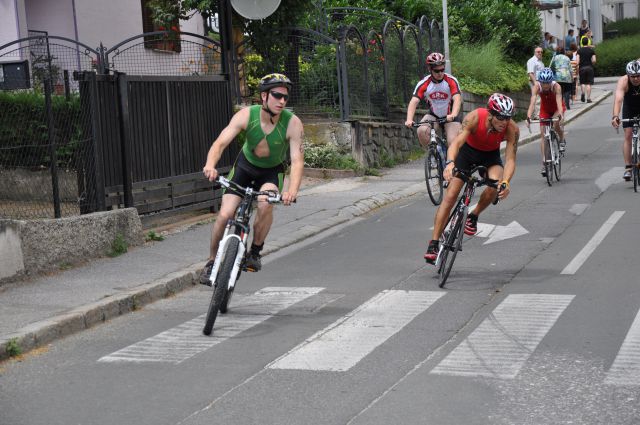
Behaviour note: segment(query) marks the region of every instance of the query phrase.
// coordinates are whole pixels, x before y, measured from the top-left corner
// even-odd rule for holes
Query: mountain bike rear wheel
[[[429,197],[434,205],[438,205],[441,203],[443,195],[443,176],[442,159],[436,149],[430,148],[425,159],[425,179]]]
[[[240,241],[236,238],[232,238],[228,241],[215,281],[215,287],[205,322],[205,326],[203,330],[203,335],[210,335],[212,331],[218,313],[221,309],[223,302],[229,300],[229,290],[228,292],[229,281],[235,262],[239,247]],[[226,313],[226,303],[224,309]]]
[[[459,211],[456,213],[455,220],[448,236],[444,243],[444,247],[443,256],[441,264],[440,281],[439,287],[442,288],[445,284],[447,280],[458,252],[461,248],[464,232],[464,228],[467,216],[467,212],[465,208],[463,211]]]

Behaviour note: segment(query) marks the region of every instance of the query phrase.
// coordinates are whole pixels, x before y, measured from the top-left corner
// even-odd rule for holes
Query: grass
[[[161,235],[152,230],[153,231],[149,231],[145,237],[145,239],[147,242],[152,241],[162,241],[165,239],[164,236]]]
[[[5,347],[6,353],[11,357],[15,357],[19,356],[22,352],[22,350],[18,342],[18,338],[11,338],[7,343]]]
[[[110,257],[116,257],[122,255],[128,251],[128,244],[124,238],[123,234],[117,234],[114,240],[111,245],[111,250],[106,254]]]

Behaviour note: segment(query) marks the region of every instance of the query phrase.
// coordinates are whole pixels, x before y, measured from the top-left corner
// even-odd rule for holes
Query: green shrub
[[[0,92],[0,158],[0,163],[15,166],[26,166],[31,167],[40,166],[49,167],[50,161],[47,118],[44,95],[36,92]],[[76,155],[84,140],[91,135],[85,135],[80,117],[81,109],[79,95],[73,95],[68,101],[62,96],[52,96],[52,110],[58,167],[69,168],[74,164]]]
[[[603,31],[611,31],[616,30],[618,31],[617,35],[622,36],[638,34],[640,33],[640,19],[636,18],[628,18],[622,20],[613,22],[606,25]]]
[[[541,24],[537,9],[532,6],[530,1],[512,0],[464,0],[449,3],[450,46],[463,46],[472,42],[479,45],[491,42],[491,40],[499,40],[500,50],[507,56],[519,62],[527,60],[533,53],[534,46],[540,43]]]
[[[332,144],[312,145],[305,143],[305,151],[304,155],[305,159],[305,166],[313,168],[344,169],[349,169],[357,171],[361,169],[360,164],[349,154],[344,154],[340,152],[336,146]]]
[[[19,356],[22,352],[22,350],[18,342],[18,338],[11,338],[6,344],[5,349],[7,354],[11,357],[15,357]]]
[[[116,257],[122,255],[128,251],[128,244],[123,235],[121,234],[117,234],[114,240],[111,245],[111,250],[106,254],[111,257]]]
[[[597,61],[595,67],[596,76],[613,76],[624,75],[626,65],[629,61],[640,58],[640,34],[631,36],[620,37],[604,41],[596,46],[595,50]]]
[[[506,60],[504,54],[497,41],[492,41],[486,44],[474,45],[458,45],[452,46],[452,72],[460,82],[462,90],[479,95],[488,95],[497,91],[503,91],[512,92],[522,90],[528,86],[528,78],[524,64],[511,63]]]

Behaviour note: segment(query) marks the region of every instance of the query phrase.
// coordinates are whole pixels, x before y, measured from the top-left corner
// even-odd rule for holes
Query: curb
[[[198,274],[206,262],[199,262],[179,271],[173,272],[159,279],[79,307],[51,318],[32,323],[11,334],[5,335],[0,340],[0,361],[11,358],[10,352],[17,347],[21,355],[48,344],[56,340],[103,323],[113,318],[138,310],[146,305],[198,285]],[[335,215],[282,236],[265,245],[264,255],[272,253],[362,215],[385,205],[421,192],[425,187],[423,183],[416,183],[404,189],[391,193],[382,193],[361,200],[350,206],[339,209]]]
[[[74,309],[54,317],[33,323],[12,334],[3,336],[0,340],[0,361],[11,358],[10,352],[17,347],[23,354],[61,338],[98,325],[118,316],[136,311],[146,305],[197,285],[198,273],[206,262],[200,262],[156,280]],[[391,203],[414,195],[424,191],[424,182],[413,184],[402,190],[389,193],[381,193],[361,200],[350,206],[341,208],[336,214],[313,225],[306,226],[270,242],[265,246],[264,256],[318,234],[331,228]],[[569,123],[593,108],[609,96],[612,92],[606,92],[598,97],[589,105],[581,109],[565,121]],[[519,145],[523,145],[539,139],[539,134],[534,133],[520,139]]]

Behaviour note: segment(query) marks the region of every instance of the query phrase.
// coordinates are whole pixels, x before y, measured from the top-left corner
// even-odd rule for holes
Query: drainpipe
[[[448,21],[447,0],[442,0],[443,8],[443,18],[444,40],[444,52],[446,62],[445,63],[445,72],[451,73],[451,67],[449,47]]]

